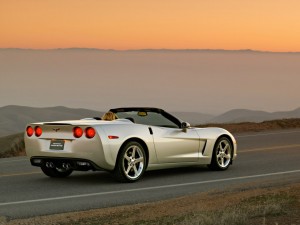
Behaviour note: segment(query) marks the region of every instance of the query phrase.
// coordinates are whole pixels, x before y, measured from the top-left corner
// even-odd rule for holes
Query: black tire
[[[43,165],[42,167],[41,165],[41,170],[42,170],[44,174],[50,177],[57,178],[62,178],[67,177],[74,171],[71,169],[66,170],[64,169],[60,169],[53,167],[55,168],[49,168]]]
[[[219,138],[216,143],[213,150],[211,163],[208,167],[214,170],[225,170],[229,167],[232,162],[233,147],[230,140],[226,137],[221,137],[223,138]]]
[[[147,163],[145,151],[143,147],[140,143],[133,141],[126,143],[122,148],[121,148],[119,153],[114,171],[114,176],[118,181],[123,182],[134,182],[140,179],[144,173],[146,168],[146,161]]]

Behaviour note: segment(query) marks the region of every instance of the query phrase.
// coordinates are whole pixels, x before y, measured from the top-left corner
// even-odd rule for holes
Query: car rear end
[[[24,139],[25,141],[25,147],[27,155],[30,159],[32,165],[41,167],[58,168],[77,170],[100,170],[102,169],[109,170],[113,167],[107,163],[101,139],[95,126],[90,124],[85,124],[81,122],[67,122],[61,123],[53,122],[51,123],[34,123],[27,126]]]

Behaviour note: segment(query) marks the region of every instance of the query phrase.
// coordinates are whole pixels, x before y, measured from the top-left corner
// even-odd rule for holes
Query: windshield
[[[116,112],[116,116],[117,114],[118,118],[122,118],[129,119],[135,123],[149,125],[164,127],[177,128],[179,128],[179,126],[175,123],[167,118],[161,114],[157,112],[131,111],[128,111],[124,112]]]

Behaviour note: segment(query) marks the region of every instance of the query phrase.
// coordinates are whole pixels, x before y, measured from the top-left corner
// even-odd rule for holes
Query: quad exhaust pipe
[[[63,163],[62,165],[62,169],[63,168],[67,170],[71,168],[71,165],[68,163]]]
[[[46,162],[46,167],[49,168],[54,168],[55,166],[53,162]]]
[[[46,164],[45,164],[47,168],[53,168],[58,167],[52,162],[46,162]],[[61,167],[66,170],[70,169],[71,167],[70,163],[62,163]]]

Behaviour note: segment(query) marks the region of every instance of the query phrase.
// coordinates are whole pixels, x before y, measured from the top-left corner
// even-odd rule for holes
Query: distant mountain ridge
[[[9,105],[11,106],[0,107],[0,136],[4,136],[17,133],[24,131],[26,124],[33,122],[38,122],[47,121],[80,119],[88,117],[100,116],[104,114],[101,112],[85,109],[73,109],[61,106],[54,107],[40,108],[21,106]]]
[[[126,52],[176,52],[226,52],[228,53],[241,52],[250,53],[248,52],[255,53],[265,53],[286,54],[299,54],[300,52],[283,52],[267,51],[248,49],[239,49],[235,50],[229,49],[163,49],[165,48],[159,49],[127,49],[123,50],[111,49],[88,48],[84,48],[74,47],[72,48],[62,48],[44,49],[40,49],[20,48],[0,48],[0,51],[7,51],[11,50],[24,51],[99,51]]]
[[[184,121],[188,121],[189,123],[194,125],[199,124],[203,124],[209,121],[214,118],[214,116],[209,114],[200,113],[194,112],[172,112],[173,115],[180,119]]]
[[[237,109],[231,110],[212,119],[208,121],[210,122],[215,123],[228,123],[249,122],[260,122],[268,120],[280,119],[295,118],[300,118],[300,107],[296,109],[291,111],[269,112],[252,110],[242,109]]]
[[[26,124],[33,122],[53,121],[62,120],[73,120],[103,115],[104,112],[100,112],[81,108],[73,109],[75,108],[68,108],[63,106],[40,108],[22,106],[10,105],[8,106],[0,107],[0,137],[18,133],[24,131]],[[300,118],[300,107],[291,111],[285,111],[269,113],[269,112],[251,110],[241,109],[234,109],[218,116],[194,112],[173,112],[172,114],[185,121],[187,121],[194,125],[210,123],[227,123],[250,122],[260,122],[268,120],[288,118]]]

